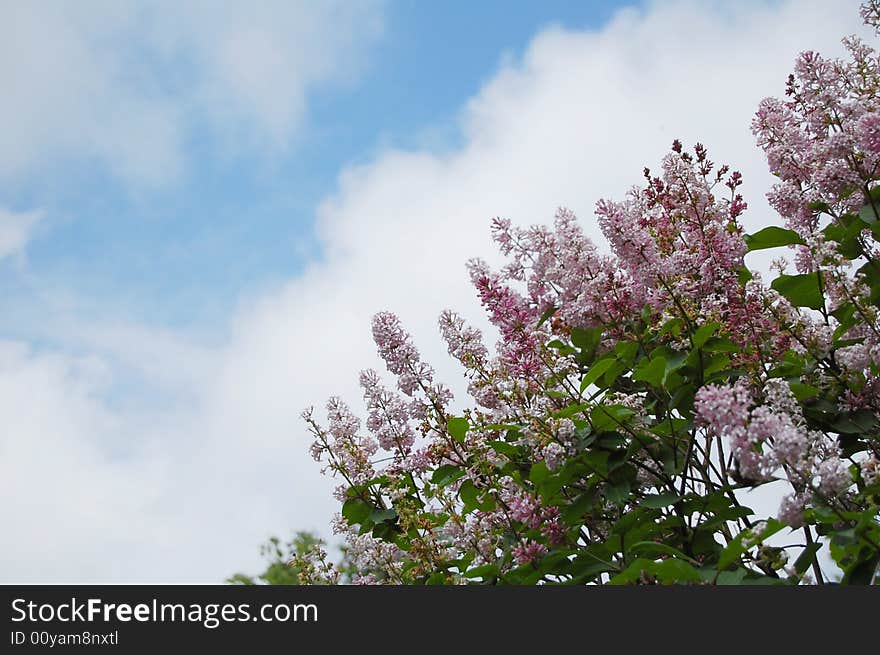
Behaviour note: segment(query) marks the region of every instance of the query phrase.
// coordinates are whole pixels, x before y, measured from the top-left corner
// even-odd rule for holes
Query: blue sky
[[[848,11],[826,0],[652,0],[639,5],[604,2],[433,2],[365,0],[230,2],[218,13],[211,2],[100,0],[82,3],[0,2],[0,317],[0,524],[17,538],[0,542],[0,582],[217,582],[237,570],[256,570],[261,540],[305,528],[329,536],[333,484],[312,460],[301,410],[338,394],[362,414],[358,371],[380,365],[368,332],[372,313],[387,309],[397,312],[424,355],[464,405],[466,385],[437,333],[437,314],[451,306],[492,337],[463,266],[474,255],[501,264],[489,240],[489,220],[500,214],[519,224],[549,223],[560,204],[576,211],[586,232],[603,245],[591,210],[600,197],[620,198],[647,165],[655,168],[674,138],[707,144],[712,158],[743,171],[747,229],[766,226],[771,212],[763,196],[772,180],[748,127],[762,97],[781,94],[796,54],[806,48],[839,55],[841,36],[861,30],[855,0]]]
[[[368,161],[387,147],[420,148],[442,151],[457,147],[461,137],[455,120],[464,102],[479,90],[505,60],[518,60],[534,34],[552,24],[578,29],[600,26],[621,3],[613,2],[390,2],[382,13],[383,34],[364,49],[362,66],[353,79],[317,85],[310,93],[305,121],[281,149],[244,146],[230,151],[214,131],[195,124],[186,136],[185,169],[180,176],[152,189],[122,180],[109,164],[74,155],[47,163],[37,176],[0,185],[0,204],[20,211],[40,207],[47,217],[28,249],[26,263],[18,267],[6,264],[0,290],[16,306],[47,288],[63,288],[88,304],[89,299],[115,300],[120,306],[103,308],[148,323],[210,331],[224,320],[240,294],[265,287],[299,271],[305,259],[321,256],[312,228],[316,204],[333,191],[340,169],[347,164]],[[170,74],[148,54],[141,67]],[[28,329],[7,314],[5,322],[13,333]]]

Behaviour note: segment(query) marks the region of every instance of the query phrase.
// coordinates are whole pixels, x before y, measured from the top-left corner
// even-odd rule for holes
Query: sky
[[[840,37],[863,31],[855,2],[797,0],[600,2],[596,1],[418,2],[407,0],[223,3],[154,1],[0,2],[0,314],[0,526],[0,582],[220,582],[235,571],[258,571],[260,542],[307,528],[329,537],[333,487],[308,455],[309,438],[299,412],[338,394],[362,410],[356,379],[361,368],[381,366],[368,330],[372,313],[388,309],[399,314],[427,359],[464,402],[461,372],[445,353],[435,319],[448,306],[486,327],[463,263],[474,255],[499,263],[489,237],[489,220],[501,215],[523,225],[550,222],[558,206],[570,207],[602,247],[593,209],[598,198],[620,198],[648,166],[656,168],[674,138],[706,144],[713,158],[743,172],[747,230],[759,229],[773,219],[763,195],[773,181],[748,129],[760,99],[780,93],[798,51],[841,54]]]

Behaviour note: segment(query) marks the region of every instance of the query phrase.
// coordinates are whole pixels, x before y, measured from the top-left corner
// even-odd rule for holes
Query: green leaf
[[[880,564],[880,553],[871,558],[859,561],[854,565],[848,569],[842,581],[845,584],[871,585],[877,575],[878,567]]]
[[[593,351],[600,341],[602,330],[601,326],[596,328],[573,328],[571,332],[571,340],[573,345],[585,351]]]
[[[529,478],[536,486],[540,486],[547,478],[550,474],[548,467],[544,461],[538,461],[533,464],[530,471]]]
[[[558,308],[552,305],[550,305],[542,314],[538,323],[537,326],[539,328],[548,320],[554,315]]]
[[[478,566],[468,570],[462,575],[467,578],[475,578],[479,577],[484,579],[484,580],[496,578],[499,572],[499,567],[495,564],[486,564],[484,565]]]
[[[620,341],[614,348],[614,352],[618,359],[625,364],[631,366],[634,360],[639,347],[638,343],[633,341]]]
[[[374,523],[380,523],[391,520],[396,519],[398,515],[397,511],[393,508],[387,509],[382,509],[374,508],[370,515],[370,520]]]
[[[662,583],[667,584],[678,582],[700,582],[702,579],[698,571],[689,563],[679,559],[671,558],[655,564],[649,569]]]
[[[593,365],[581,380],[580,389],[582,392],[589,386],[594,383],[616,363],[615,359],[607,358],[609,359],[602,359],[594,363]]]
[[[576,414],[587,411],[591,405],[584,403],[573,403],[554,413],[553,415],[558,418],[567,418]]]
[[[462,442],[464,439],[466,434],[470,428],[467,419],[459,417],[452,417],[447,422],[447,429],[450,435],[458,442]]]
[[[824,306],[824,300],[819,286],[817,273],[794,275],[781,275],[771,283],[771,287],[790,300],[795,307],[807,307],[818,310]]]
[[[674,317],[665,322],[660,328],[656,336],[662,336],[668,333],[670,333],[677,337],[684,322],[680,317]]]
[[[625,504],[629,497],[631,489],[628,481],[623,481],[606,489],[605,496],[610,502],[621,506]]]
[[[643,359],[635,369],[633,373],[633,379],[639,381],[644,381],[656,388],[661,388],[666,377],[667,363],[666,359],[662,356],[658,356],[650,360]]]
[[[723,353],[738,352],[741,350],[741,346],[735,344],[727,337],[718,337],[708,339],[704,346],[704,350],[715,353]]]
[[[874,262],[867,262],[857,270],[857,278],[869,286],[871,290],[870,297],[870,302],[876,306],[880,307],[880,271]],[[880,221],[872,226],[876,239],[880,242]]]
[[[628,418],[634,415],[635,411],[630,408],[620,405],[609,405],[611,406],[598,405],[590,412],[590,418],[593,428],[597,433],[612,430],[622,423]]]
[[[478,497],[479,493],[475,486],[471,480],[465,480],[460,489],[459,494],[465,506],[465,513],[467,513],[471,510],[477,508],[479,505]]]
[[[777,365],[769,372],[769,377],[798,377],[803,374],[805,366],[805,359],[790,349],[781,358],[777,358]]]
[[[643,554],[648,555],[660,553],[691,562],[696,565],[697,562],[683,553],[679,550],[666,544],[650,541],[641,541],[631,545],[627,551],[632,554]]]
[[[840,414],[831,424],[832,429],[838,432],[846,434],[862,434],[871,431],[877,424],[877,420],[871,412],[866,410],[859,410],[859,411]]]
[[[580,520],[595,503],[595,495],[590,492],[585,492],[578,497],[575,501],[568,506],[562,509],[561,515],[564,521],[568,524],[577,524]]]
[[[858,217],[863,221],[868,224],[877,223],[877,215],[876,211],[870,203],[863,206],[859,212]]]
[[[739,585],[743,584],[743,581],[748,572],[748,570],[744,568],[739,568],[732,571],[722,571],[717,574],[716,585]]]
[[[774,226],[770,226],[759,231],[752,235],[745,235],[744,239],[748,247],[748,252],[764,249],[797,244],[804,244],[803,239],[794,231]]]
[[[878,223],[871,225],[860,217],[851,215],[845,215],[838,220],[827,225],[822,231],[828,241],[834,241],[838,246],[839,252],[849,259],[854,259],[860,256],[863,248],[859,242],[859,236],[862,231],[870,228]],[[869,217],[873,219],[873,211]]]
[[[600,326],[595,328],[573,328],[570,336],[572,344],[581,351],[577,354],[577,362],[582,366],[586,366],[592,363],[596,355],[598,345],[601,339],[602,331]]]
[[[656,495],[648,495],[639,504],[645,507],[658,509],[664,507],[674,504],[682,499],[681,497],[674,493],[670,492],[666,492]]]
[[[347,520],[350,525],[363,524],[370,516],[374,509],[373,506],[359,498],[349,499],[343,504],[341,512],[343,517]]]
[[[673,409],[677,409],[686,413],[692,411],[694,403],[695,391],[693,386],[689,386],[680,386],[672,395],[669,402],[669,407]]]
[[[670,584],[678,582],[702,582],[702,577],[696,569],[686,561],[674,558],[656,562],[646,558],[637,558],[625,570],[611,579],[610,585],[624,584],[638,580],[643,572],[651,575],[664,584]]]
[[[454,465],[442,465],[435,470],[431,479],[432,483],[442,487],[444,487],[462,477],[465,472],[461,467]]]
[[[487,442],[490,447],[496,452],[512,459],[519,457],[521,451],[515,446],[503,441],[498,441],[496,440]]]
[[[610,539],[614,536],[628,535],[641,529],[646,527],[650,529],[658,528],[655,521],[661,514],[660,510],[655,510],[643,508],[635,508],[622,514],[621,518],[616,521],[611,530],[611,536],[606,540],[606,544],[611,545],[616,548],[620,545],[615,546]],[[639,537],[634,541],[639,541],[643,539]]]
[[[808,545],[802,552],[795,562],[794,566],[796,573],[803,574],[812,563],[814,555],[821,547],[821,543],[815,542]]]
[[[740,584],[745,585],[772,586],[780,586],[788,584],[783,578],[775,578],[768,576],[763,575],[755,577],[745,577]]]
[[[425,582],[425,585],[433,586],[436,585],[444,585],[448,576],[442,572],[435,572],[429,576]]]
[[[789,385],[793,394],[798,401],[803,401],[818,396],[821,392],[821,390],[813,386],[800,383],[791,382]]]
[[[837,340],[845,334],[854,326],[858,323],[858,319],[856,316],[856,308],[854,304],[850,302],[844,302],[831,314],[840,322],[832,336],[833,340]],[[841,347],[839,344],[835,343],[835,347]]]
[[[621,585],[630,583],[639,580],[643,571],[647,572],[648,568],[654,564],[652,560],[645,558],[638,558],[628,565],[627,568],[611,578],[608,583],[611,585]]]
[[[681,367],[688,360],[688,353],[663,346],[653,351],[651,355],[651,359],[661,355],[666,361],[666,367],[664,384],[669,375]]]
[[[602,376],[600,386],[603,388],[607,388],[612,386],[620,375],[622,373],[628,369],[628,365],[624,361],[616,360],[606,373]]]
[[[711,322],[702,326],[695,331],[692,338],[694,348],[702,348],[706,342],[715,332],[721,326],[720,323],[715,322]]]

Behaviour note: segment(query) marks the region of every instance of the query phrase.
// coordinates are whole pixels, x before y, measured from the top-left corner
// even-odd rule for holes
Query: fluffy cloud
[[[44,217],[40,211],[14,212],[0,208],[0,261],[22,250],[31,237],[38,222]]]
[[[294,136],[304,113],[306,93],[317,84],[345,80],[355,74],[365,51],[382,30],[380,1],[338,2],[294,2],[226,3],[222,9],[210,1],[184,2],[101,1],[88,3],[12,2],[0,6],[0,84],[6,100],[0,106],[0,179],[22,180],[61,161],[99,162],[127,182],[140,187],[173,182],[186,168],[184,148],[193,128],[208,122],[229,141],[226,146],[235,149],[255,143],[285,148]]]
[[[598,233],[591,209],[600,196],[618,197],[639,178],[643,165],[655,166],[674,138],[707,143],[715,160],[729,162],[744,173],[751,208],[746,219],[751,229],[765,223],[770,213],[761,195],[771,181],[747,127],[760,98],[780,93],[796,53],[805,48],[840,53],[839,36],[860,29],[855,9],[814,0],[779,4],[674,2],[621,12],[599,32],[550,29],[536,36],[520,61],[505,64],[461,112],[464,145],[452,153],[388,150],[367,164],[343,171],[337,192],[316,210],[324,253],[302,275],[273,292],[244,302],[231,321],[227,343],[207,354],[167,335],[139,353],[146,334],[137,330],[102,334],[79,355],[35,353],[7,343],[0,373],[2,410],[13,430],[0,431],[0,472],[5,496],[27,499],[0,508],[0,521],[15,537],[0,544],[0,560],[17,566],[0,571],[4,580],[218,580],[233,570],[256,565],[255,545],[268,533],[300,528],[325,528],[333,503],[308,454],[308,438],[297,413],[335,392],[358,406],[357,370],[378,364],[369,336],[370,315],[381,308],[399,312],[425,354],[448,380],[457,376],[436,332],[436,315],[447,305],[482,323],[463,265],[471,255],[491,256],[487,220],[501,214],[521,223],[549,221],[559,204],[576,210],[590,234]],[[184,401],[132,406],[107,394],[124,380],[127,367],[163,387],[176,370],[191,393]],[[59,552],[66,564],[46,564],[46,552]]]

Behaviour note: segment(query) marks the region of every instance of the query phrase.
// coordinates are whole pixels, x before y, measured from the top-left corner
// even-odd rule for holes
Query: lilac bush
[[[767,195],[782,224],[746,235],[739,220],[747,209],[738,172],[714,164],[701,143],[688,150],[676,141],[656,174],[645,168],[643,181],[621,201],[601,200],[595,212],[612,254],[604,254],[587,238],[573,213],[560,209],[553,225],[518,228],[502,218],[492,221],[493,237],[508,263],[499,271],[476,259],[467,266],[478,297],[501,338],[492,354],[479,331],[450,309],[439,315],[440,333],[467,376],[470,408],[456,416],[450,409],[452,392],[438,380],[395,315],[382,311],[373,319],[373,337],[397,388],[387,388],[374,370],[359,376],[368,415],[364,425],[338,397],[328,400],[326,423],[309,410],[303,414],[315,438],[311,453],[339,483],[334,531],[343,537],[355,584],[530,584],[661,583],[732,584],[871,583],[880,563],[880,185],[880,60],[876,51],[853,36],[844,40],[850,59],[830,60],[808,51],[799,57],[783,98],[763,100],[752,123],[754,135],[778,181]],[[748,251],[786,247],[793,261],[775,259],[770,284],[744,265]],[[746,492],[771,482],[779,489],[777,510],[763,517],[745,503]],[[313,583],[334,582],[340,576],[325,562],[309,567],[306,553],[298,564]],[[862,7],[866,23],[880,26],[877,1]],[[835,566],[820,565],[819,549],[826,543]]]

